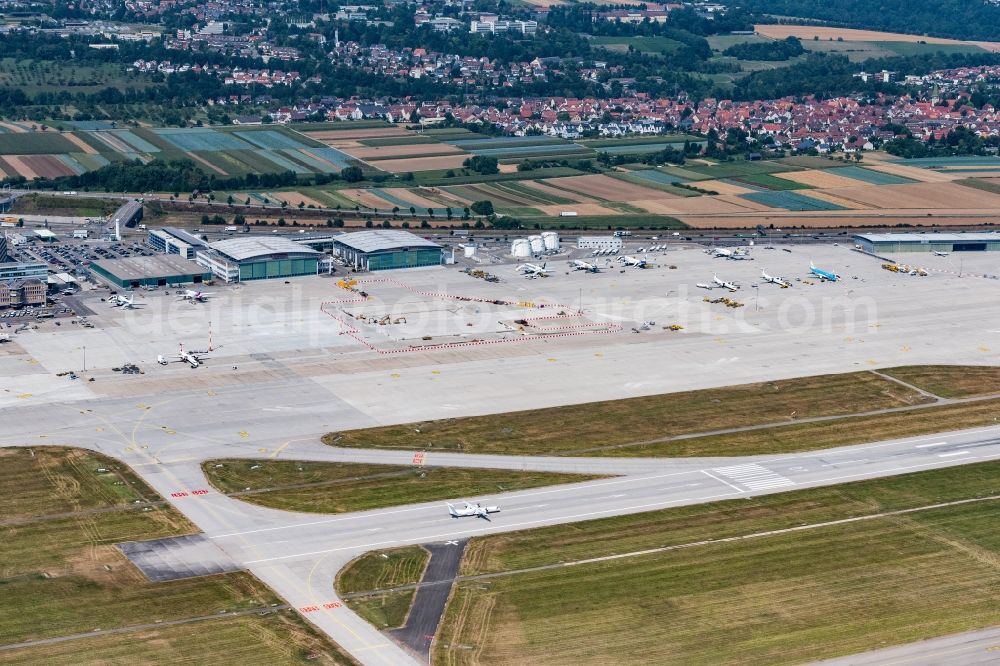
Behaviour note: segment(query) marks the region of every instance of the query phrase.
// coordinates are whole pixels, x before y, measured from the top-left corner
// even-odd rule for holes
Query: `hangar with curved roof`
[[[197,252],[197,262],[210,269],[216,277],[227,282],[240,282],[253,280],[313,275],[319,273],[322,253],[283,237],[261,236],[246,236],[217,241],[209,244],[207,249]]]
[[[356,270],[367,270],[371,271],[441,265],[443,257],[443,247],[408,231],[384,229],[373,230],[345,233],[333,238],[334,252]]]

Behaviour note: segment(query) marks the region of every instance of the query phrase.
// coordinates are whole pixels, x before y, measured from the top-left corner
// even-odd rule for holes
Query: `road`
[[[1000,458],[1000,426],[797,454],[740,458],[661,459],[503,456],[429,452],[417,459],[412,452],[345,449],[324,446],[317,438],[326,431],[366,424],[355,408],[324,393],[311,398],[297,385],[286,389],[297,393],[295,410],[273,406],[291,403],[286,394],[261,390],[217,389],[206,399],[204,391],[179,392],[147,405],[132,399],[75,401],[5,409],[5,430],[0,445],[63,445],[91,448],[126,462],[152,487],[197,525],[223,556],[260,577],[308,620],[367,665],[418,663],[415,658],[346,608],[334,594],[334,577],[346,562],[368,550],[411,544],[456,541],[475,536],[874,478]],[[491,520],[449,518],[442,501],[334,516],[287,512],[255,506],[211,490],[199,463],[212,458],[259,458],[452,466],[611,474],[621,477],[462,500],[498,503],[504,509]],[[232,437],[239,424],[254,423],[254,440]],[[191,550],[191,558],[203,558],[216,549]],[[181,563],[195,569],[214,563],[199,561]],[[39,423],[57,424],[39,432]],[[163,424],[184,424],[174,431]]]

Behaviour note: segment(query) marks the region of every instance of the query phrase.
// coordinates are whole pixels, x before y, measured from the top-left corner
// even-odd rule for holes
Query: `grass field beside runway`
[[[520,490],[555,484],[579,482],[596,479],[602,476],[469,468],[444,468],[346,463],[233,459],[205,461],[202,466],[211,484],[222,492],[235,495],[242,501],[282,510],[326,513],[340,513],[454,498]]]
[[[365,554],[349,563],[337,576],[336,591],[342,597],[361,592],[377,591],[419,582],[431,556],[422,546],[415,545],[386,551],[373,551]],[[369,622],[380,628],[394,628],[404,624],[415,594],[415,589],[382,592],[346,599],[347,605]]]
[[[784,664],[805,662],[994,625],[1000,621],[996,590],[1000,583],[1000,533],[996,529],[996,498],[834,525],[824,523],[1000,494],[1000,462],[990,462],[781,494],[686,507],[472,539],[466,551],[461,574],[509,573],[484,579],[459,580],[453,593],[435,644],[434,664],[551,663],[551,655],[559,655],[559,663],[595,664],[624,663]],[[565,567],[562,562],[637,553],[627,558]],[[665,552],[635,553],[664,546],[686,546]],[[811,529],[760,534],[805,526]],[[548,570],[518,571],[540,565]]]
[[[205,616],[264,607],[282,602],[265,586],[250,575],[242,572],[152,584],[113,545],[119,542],[188,534],[197,531],[182,515],[167,505],[124,464],[91,452],[50,447],[0,449],[0,523],[5,545],[0,551],[0,644],[5,645]],[[64,643],[40,645],[3,653],[4,663],[107,663],[121,657],[122,645],[129,645],[128,657],[145,662],[240,664],[251,653],[275,663],[296,663],[303,652],[316,651],[328,662],[349,663],[337,648],[300,622],[291,611],[282,611],[279,617],[214,620],[108,637],[96,636]],[[226,646],[238,643],[243,646],[239,651]]]
[[[658,457],[733,456],[786,453],[819,450],[868,442],[932,434],[943,431],[997,425],[997,417],[1000,412],[1000,399],[926,407],[870,416],[847,417],[815,422],[783,425],[762,429],[605,449],[589,455],[621,457]]]
[[[328,434],[324,438],[325,443],[343,447],[464,451],[470,453],[555,454],[586,451],[593,448],[668,438],[672,436],[819,416],[848,414],[875,409],[921,404],[930,400],[919,393],[871,373],[860,372],[801,378],[704,390],[500,414],[362,429]]]
[[[903,366],[882,371],[886,374],[944,398],[960,398],[981,395],[1000,394],[1000,367],[987,366],[933,365]]]

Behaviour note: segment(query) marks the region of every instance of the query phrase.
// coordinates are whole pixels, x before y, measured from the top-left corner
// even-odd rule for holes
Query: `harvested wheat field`
[[[610,201],[622,201],[629,202],[639,199],[669,199],[673,196],[659,190],[648,188],[622,180],[599,174],[593,175],[573,176],[548,179],[541,181],[557,188],[566,189],[587,196]]]
[[[537,191],[540,193],[572,200],[576,202],[586,203],[595,202],[595,199],[584,195],[556,188],[539,181],[525,180],[519,183],[528,189]]]
[[[874,171],[880,171],[889,174],[901,176],[925,183],[937,183],[950,182],[964,176],[961,174],[949,173],[937,170],[932,170],[909,166],[885,162],[866,165],[866,167]]]
[[[844,41],[869,42],[904,42],[913,43],[922,42],[930,44],[959,44],[974,45],[992,52],[1000,52],[1000,42],[989,42],[967,41],[907,34],[843,28],[815,26],[777,25],[755,25],[754,29],[757,34],[776,39],[784,39],[790,36],[798,37],[803,40],[810,40],[815,36],[821,40],[840,39]]]
[[[504,174],[509,173],[517,173],[517,164],[498,164],[498,168],[499,172]]]
[[[633,200],[629,203],[655,214],[675,215],[680,214],[716,214],[747,213],[754,212],[750,208],[731,201],[712,196],[703,196],[671,199],[651,199]]]
[[[859,210],[871,210],[872,206],[840,197],[836,193],[840,190],[834,190],[833,192],[829,192],[818,190],[810,190],[808,196],[848,209]]]
[[[422,144],[387,146],[350,148],[345,151],[352,156],[362,160],[397,158],[424,155],[441,155],[462,154],[468,156],[465,152],[451,145],[443,143],[439,144]]]
[[[841,188],[836,191],[836,196],[874,208],[887,209],[924,209],[975,210],[979,209],[1000,210],[1000,195],[978,190],[953,183],[916,183],[910,184]]]
[[[392,205],[367,189],[343,189],[338,191],[339,194],[364,207],[368,208],[385,209],[391,209]]]
[[[14,133],[25,133],[29,131],[28,129],[20,125],[13,123],[0,121],[0,126]]]
[[[470,156],[466,153],[429,157],[379,160],[372,165],[384,171],[395,173],[415,172],[442,169],[452,169],[461,168],[465,160]]]
[[[596,203],[579,203],[575,204],[533,206],[537,209],[550,216],[559,216],[562,212],[569,211],[575,212],[579,215],[590,216],[617,216],[623,214],[619,211],[608,208]]]
[[[286,192],[270,192],[262,194],[273,201],[286,201],[289,207],[298,207],[299,203],[304,203],[306,207],[311,206],[315,208],[326,208],[327,205],[309,196],[297,191],[290,191]]]
[[[790,229],[795,227],[816,228],[849,228],[882,227],[886,225],[906,225],[915,227],[940,226],[958,226],[981,225],[983,221],[982,217],[947,217],[935,216],[930,218],[921,214],[900,215],[870,214],[866,216],[855,211],[844,211],[848,215],[838,215],[838,211],[831,212],[826,211],[821,213],[794,213],[763,215],[759,213],[742,216],[703,216],[675,215],[679,219],[690,227],[703,229],[714,228],[742,229],[755,227],[759,224],[767,225],[772,224],[780,228]]]
[[[40,175],[32,169],[22,160],[20,156],[9,155],[5,155],[3,159],[11,168],[15,173],[24,177],[30,180]]]
[[[99,154],[97,150],[78,136],[72,133],[67,132],[60,135],[80,148],[81,152],[91,155]]]
[[[819,188],[828,188],[851,187],[859,185],[859,180],[838,175],[837,176],[835,168],[828,170],[810,170],[782,173],[781,178],[791,181]]]
[[[693,184],[694,186],[704,190],[713,191],[719,194],[734,195],[746,194],[757,190],[731,183],[724,182],[719,180],[707,180],[705,181],[699,181]]]
[[[385,188],[385,193],[409,202],[416,207],[425,208],[441,208],[443,204],[421,195],[421,190],[409,188]]]

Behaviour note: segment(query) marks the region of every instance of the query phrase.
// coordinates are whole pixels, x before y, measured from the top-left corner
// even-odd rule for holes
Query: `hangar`
[[[1000,251],[1000,232],[969,232],[967,233],[883,233],[858,234],[853,237],[855,244],[867,252],[874,254],[881,254],[899,252],[961,252]]]
[[[171,286],[190,283],[201,283],[211,279],[212,273],[197,264],[174,255],[155,255],[95,261],[90,264],[91,273],[113,287],[132,289],[148,286]]]
[[[334,252],[356,270],[366,270],[371,271],[441,265],[443,258],[443,248],[439,245],[407,231],[401,230],[369,230],[342,234],[334,238]]]
[[[252,280],[292,277],[317,274],[321,266],[322,253],[282,237],[260,236],[245,236],[222,240],[209,244],[207,249],[197,251],[197,262],[225,282],[240,282]]]

